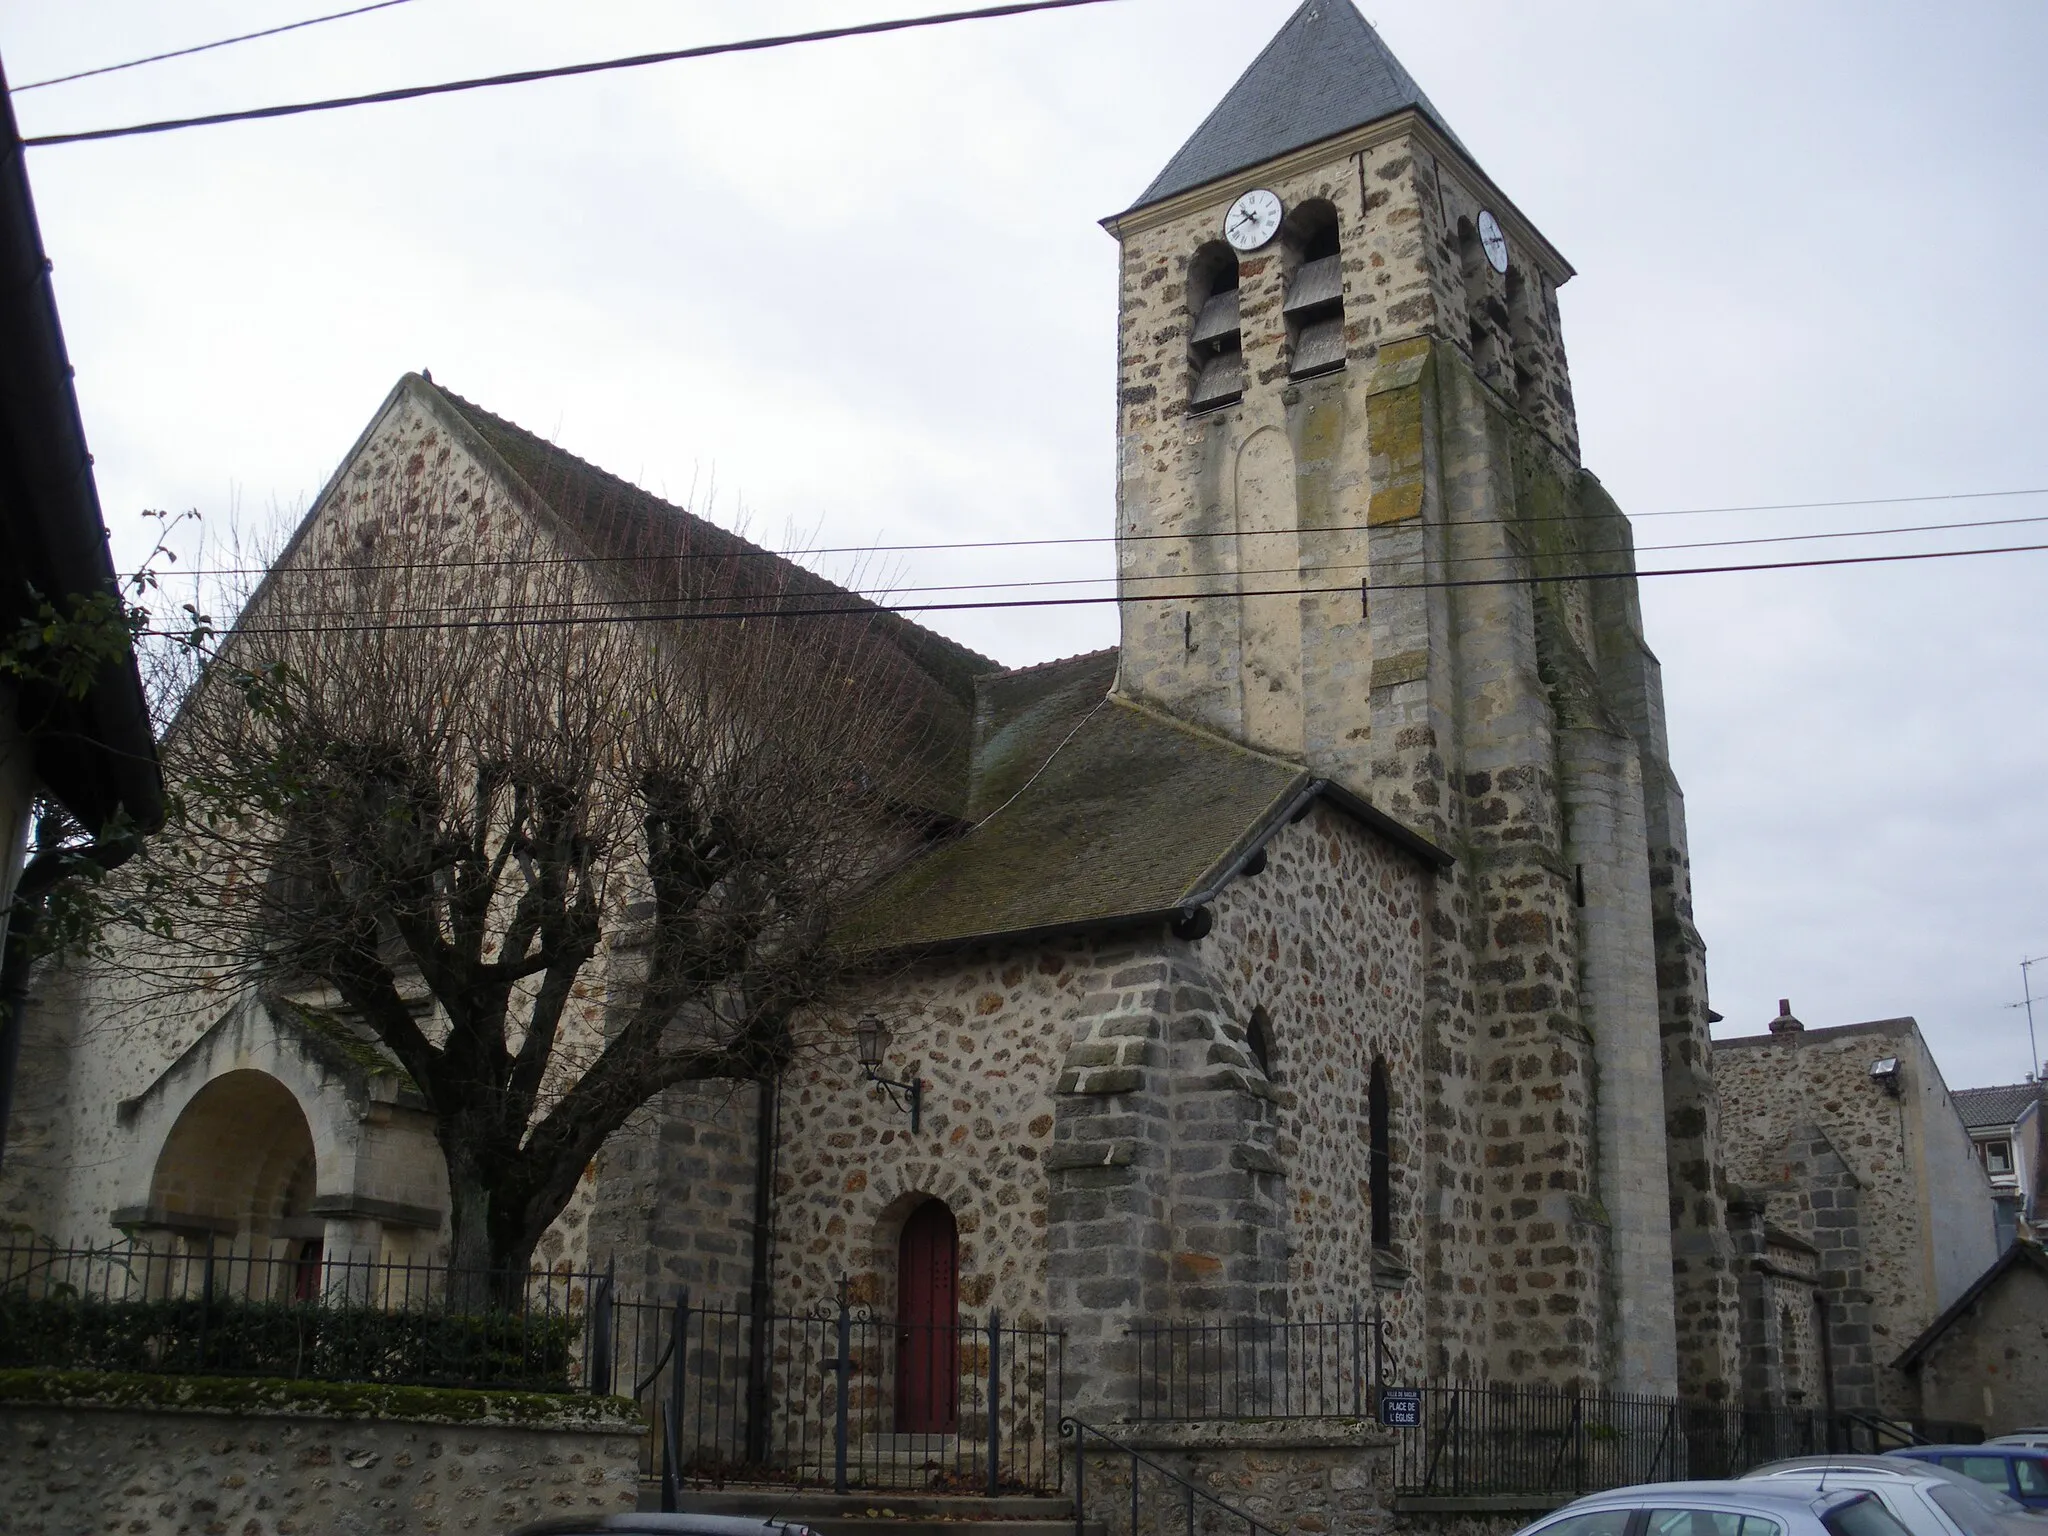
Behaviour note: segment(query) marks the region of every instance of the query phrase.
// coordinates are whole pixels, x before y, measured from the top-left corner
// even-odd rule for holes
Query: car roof
[[[1737,1505],[1812,1512],[1828,1509],[1863,1490],[1846,1489],[1823,1492],[1782,1489],[1771,1486],[1768,1480],[1692,1480],[1632,1485],[1582,1497],[1564,1508],[1582,1510],[1612,1503],[1638,1507],[1656,1497],[1681,1495],[1694,1500],[1718,1500]]]
[[[1890,1457],[1918,1459],[1927,1454],[1960,1455],[1990,1455],[2012,1457],[2030,1457],[2039,1455],[2039,1448],[2009,1443],[1986,1442],[1973,1444],[1940,1444],[1911,1446],[1887,1453]]]
[[[1743,1480],[1776,1476],[1784,1473],[1816,1471],[1828,1469],[1866,1471],[1898,1477],[1914,1478],[1932,1475],[1938,1478],[1946,1475],[1920,1463],[1910,1464],[1886,1456],[1846,1453],[1787,1458],[1762,1465],[1742,1474]]]
[[[638,1512],[553,1517],[518,1528],[511,1536],[582,1536],[586,1533],[636,1533],[640,1536],[790,1536],[808,1529],[801,1521],[699,1513],[664,1513]]]

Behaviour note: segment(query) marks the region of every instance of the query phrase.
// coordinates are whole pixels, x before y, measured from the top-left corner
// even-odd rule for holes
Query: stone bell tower
[[[1121,246],[1118,502],[1123,691],[1336,780],[1458,856],[1437,894],[1426,1033],[1430,1331],[1440,1367],[1494,1378],[1712,1394],[1735,1379],[1736,1296],[1720,1175],[1702,946],[1692,920],[1682,798],[1668,765],[1658,664],[1642,639],[1629,522],[1582,465],[1555,295],[1573,268],[1491,180],[1350,0],[1307,0],[1132,207],[1104,222]]]

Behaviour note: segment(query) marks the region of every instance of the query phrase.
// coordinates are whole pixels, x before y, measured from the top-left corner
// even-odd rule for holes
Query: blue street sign
[[[1422,1390],[1410,1388],[1382,1388],[1379,1395],[1378,1422],[1385,1427],[1416,1428],[1422,1426]]]

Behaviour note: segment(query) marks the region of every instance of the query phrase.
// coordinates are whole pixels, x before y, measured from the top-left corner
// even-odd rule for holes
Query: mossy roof
[[[1060,730],[1061,712],[1046,710],[1025,734],[1052,745],[1048,754],[1020,751],[1001,764],[986,795],[1005,790],[972,829],[887,878],[851,914],[841,933],[856,949],[881,950],[953,944],[984,936],[1077,929],[1177,910],[1193,903],[1311,782],[1301,767],[1238,746],[1117,696],[1098,694],[1078,721]]]
[[[402,382],[470,430],[483,448],[599,559],[593,566],[632,599],[688,602],[713,597],[727,610],[770,612],[819,607],[824,614],[788,620],[820,643],[829,627],[860,628],[870,642],[859,647],[878,687],[892,691],[904,702],[899,751],[918,804],[954,817],[965,811],[976,678],[1000,670],[1000,664],[601,469],[417,374]]]

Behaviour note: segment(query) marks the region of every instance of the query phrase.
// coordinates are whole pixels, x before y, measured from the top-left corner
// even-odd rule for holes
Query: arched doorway
[[[251,1262],[235,1282],[254,1294],[309,1297],[317,1287],[321,1263],[320,1221],[309,1214],[317,1189],[317,1159],[310,1125],[296,1097],[281,1081],[261,1071],[241,1068],[209,1081],[187,1104],[166,1137],[155,1162],[149,1203],[159,1219],[176,1231],[183,1217],[193,1230],[219,1234],[217,1244]],[[277,1267],[277,1243],[285,1244],[289,1263]]]
[[[944,1202],[933,1198],[916,1207],[905,1222],[898,1244],[897,1285],[897,1376],[895,1400],[896,1430],[906,1433],[949,1434],[957,1432],[959,1383],[958,1238],[955,1218]]]

